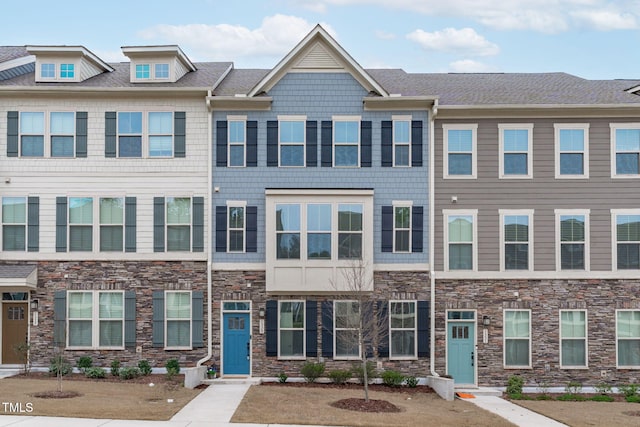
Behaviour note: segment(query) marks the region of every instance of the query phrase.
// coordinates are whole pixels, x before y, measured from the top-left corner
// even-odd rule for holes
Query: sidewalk
[[[512,403],[499,397],[493,396],[476,396],[475,398],[469,399],[465,399],[488,411],[498,415],[515,424],[520,427],[561,427],[566,425],[527,409]]]

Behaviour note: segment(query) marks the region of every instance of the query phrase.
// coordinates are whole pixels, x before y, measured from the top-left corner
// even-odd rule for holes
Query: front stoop
[[[256,385],[262,382],[262,378],[248,377],[220,377],[222,378],[210,379],[206,379],[202,381],[202,384],[212,385],[221,384],[245,384]]]
[[[476,396],[491,396],[500,397],[504,394],[502,391],[497,389],[485,387],[469,388],[470,387],[460,388],[454,388],[455,393],[459,393],[457,392],[469,394]]]

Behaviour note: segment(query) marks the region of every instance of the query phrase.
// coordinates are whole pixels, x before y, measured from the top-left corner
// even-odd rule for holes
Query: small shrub
[[[543,395],[547,395],[550,386],[548,382],[545,380],[541,380],[539,381],[538,382],[538,392],[542,394]]]
[[[513,395],[522,395],[523,391],[524,380],[521,376],[517,375],[513,375],[509,377],[506,392],[509,397],[514,398]]]
[[[597,393],[601,395],[606,395],[611,393],[612,391],[612,386],[606,383],[600,383],[596,385],[595,384],[594,388]]]
[[[590,398],[589,400],[599,402],[613,402],[615,399],[611,396],[604,394],[600,394]]]
[[[286,383],[286,382],[288,378],[287,374],[283,371],[278,374],[278,379],[279,383]]]
[[[49,372],[54,376],[60,375],[65,376],[71,372],[71,364],[61,355],[57,355],[51,359],[49,368]]]
[[[313,383],[324,373],[325,369],[325,363],[320,363],[308,362],[301,368],[301,373],[305,379],[305,381],[309,383]]]
[[[522,393],[511,393],[513,394],[509,394],[509,398],[513,400],[532,400],[532,398]]]
[[[125,380],[133,379],[138,377],[139,375],[140,377],[140,370],[136,367],[124,367],[122,368],[121,368],[119,373],[119,377]]]
[[[576,381],[569,381],[565,387],[565,390],[567,394],[571,394],[575,395],[580,393],[582,389],[582,385],[580,382]]]
[[[120,363],[119,359],[116,359],[111,362],[111,375],[114,376],[119,376],[120,370]]]
[[[334,384],[345,384],[352,376],[352,374],[350,370],[334,370],[328,373],[328,375]]]
[[[626,396],[625,399],[627,402],[632,403],[640,403],[640,396],[638,395],[634,395],[630,396]]]
[[[166,361],[165,367],[167,372],[167,376],[168,378],[172,378],[180,373],[180,365],[178,360],[176,359],[170,359]]]
[[[536,400],[543,401],[549,400],[553,400],[553,397],[548,394],[541,394],[536,397]]]
[[[377,372],[374,363],[370,361],[366,363],[366,369],[368,382],[371,383],[377,376]],[[361,363],[354,365],[353,370],[353,376],[357,378],[360,384],[364,384],[364,370]]]
[[[96,379],[101,378],[105,378],[106,376],[106,371],[104,368],[100,367],[90,367],[85,369],[85,376],[88,378],[92,378]]]
[[[409,376],[405,377],[405,383],[409,388],[413,388],[417,387],[419,380],[414,376]]]
[[[138,369],[139,369],[142,376],[147,376],[151,374],[152,372],[152,368],[150,364],[147,360],[140,360],[138,363]]]
[[[77,362],[77,366],[81,372],[86,373],[86,370],[92,367],[93,363],[92,357],[88,356],[83,356],[79,358]]]
[[[630,397],[637,395],[638,391],[638,385],[636,384],[626,384],[624,385],[620,385],[618,388],[619,392],[623,394],[625,398]]]
[[[400,372],[392,370],[387,370],[381,373],[381,377],[383,382],[386,386],[395,387],[400,387],[404,381],[405,377]]]
[[[584,401],[588,399],[586,397],[579,394],[570,393],[566,393],[557,397],[557,400],[562,401]]]

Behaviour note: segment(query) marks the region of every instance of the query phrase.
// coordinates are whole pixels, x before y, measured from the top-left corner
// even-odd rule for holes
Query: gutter
[[[434,258],[435,246],[434,228],[435,220],[434,216],[435,212],[435,181],[435,173],[434,169],[435,163],[434,155],[435,151],[435,118],[438,112],[438,99],[435,99],[430,111],[429,158],[429,247],[430,283],[430,306],[431,310],[430,317],[430,372],[432,376],[437,377],[441,376],[435,370],[435,332],[436,298],[435,285]]]

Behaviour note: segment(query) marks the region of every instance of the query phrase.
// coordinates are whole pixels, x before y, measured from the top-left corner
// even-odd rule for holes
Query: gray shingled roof
[[[0,46],[0,63],[12,60],[26,56],[29,56],[25,46]]]
[[[10,264],[8,265],[0,265],[0,279],[9,279],[13,278],[20,279],[26,279],[33,271],[37,269],[37,264]]]

